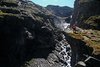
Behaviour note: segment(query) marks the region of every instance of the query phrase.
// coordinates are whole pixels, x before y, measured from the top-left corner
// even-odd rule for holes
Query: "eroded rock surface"
[[[10,1],[2,1],[4,0],[0,1],[0,66],[3,67],[64,67],[62,66],[66,67],[66,65],[70,64],[70,62],[69,60],[68,64],[64,58],[71,60],[70,59],[72,58],[63,57],[62,50],[66,50],[68,48],[62,49],[64,46],[67,47],[69,45],[63,37],[63,33],[62,32],[57,30],[57,29],[54,25],[54,19],[52,18],[53,16],[49,14],[47,10],[44,8],[35,4],[30,1],[25,0],[27,1],[22,0],[15,2],[17,3]],[[68,56],[72,55],[70,53],[69,51]],[[70,48],[69,46],[68,50]],[[16,3],[16,7],[15,5]],[[67,54],[66,52],[65,54]]]
[[[74,10],[73,17],[71,22],[72,24],[76,24],[78,26],[82,28],[89,29],[95,29],[100,30],[100,26],[99,21],[100,23],[100,16],[99,18],[100,14],[100,10],[99,5],[100,7],[100,1],[98,0],[75,0],[74,6]]]

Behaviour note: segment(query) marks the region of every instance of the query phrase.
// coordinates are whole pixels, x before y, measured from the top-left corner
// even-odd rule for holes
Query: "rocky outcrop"
[[[29,1],[28,2],[23,0],[18,1],[17,6],[13,6],[14,3],[9,1],[9,4],[8,1],[5,1],[5,2],[2,0],[0,3],[0,66],[3,67],[39,67],[57,67],[70,66],[71,53],[71,49],[70,44],[68,44],[64,37],[63,33],[55,28],[54,23],[54,19],[52,19],[53,16],[49,14],[47,10],[44,8]],[[68,59],[69,61],[67,62],[66,60]],[[69,46],[68,48],[66,47]],[[64,59],[65,58],[67,59]]]
[[[67,42],[69,43],[72,49],[72,63],[71,61],[72,67],[96,67],[94,66],[99,67],[100,63],[99,65],[100,61],[100,54],[97,55],[93,54],[93,53],[95,46],[94,48],[92,47],[87,46],[87,43],[80,38],[82,37],[77,34],[74,38],[72,35],[73,34],[66,34],[64,31],[64,33],[66,37]],[[76,39],[76,37],[77,37],[77,38]],[[98,46],[99,48],[99,45]],[[98,50],[98,52],[99,52],[99,51]]]
[[[100,7],[100,1],[98,0],[76,0],[74,6],[75,6],[74,9],[73,18],[71,22],[72,24],[76,24],[78,26],[82,28],[89,29],[99,29],[100,31],[100,22],[99,24],[100,20],[100,17],[99,19],[100,14],[100,10],[99,5]]]

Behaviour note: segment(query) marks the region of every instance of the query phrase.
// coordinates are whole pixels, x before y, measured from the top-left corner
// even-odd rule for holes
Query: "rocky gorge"
[[[58,28],[55,24],[60,23],[61,23],[61,20],[55,15],[47,9],[36,4],[28,0],[0,0],[0,67],[99,67],[100,65],[100,53],[99,49],[100,43],[98,36],[99,37],[99,31],[97,31],[99,28],[99,26],[93,29],[97,29],[96,32],[98,32],[98,34],[94,33],[94,30],[84,30],[84,27],[82,30],[80,34],[80,28],[77,30],[70,29],[74,33],[69,33],[65,31]],[[76,19],[75,16],[80,16],[80,14],[82,14],[84,15],[85,13],[79,13],[79,15],[74,15],[78,13],[77,7],[79,7],[79,5],[75,6],[75,7],[73,15],[71,22],[71,27],[73,26],[74,22],[81,20],[82,21],[84,21],[79,18],[80,19]],[[98,39],[92,41],[92,37],[92,36],[97,35],[94,37]],[[80,2],[82,0],[76,0],[75,3],[76,4]],[[99,8],[97,8],[97,15],[99,15]],[[92,0],[88,0],[88,1],[91,5]],[[95,5],[99,5],[100,2],[97,0],[96,3],[98,2],[99,3]],[[89,44],[87,43],[88,41],[89,38]],[[92,42],[92,45],[90,41],[90,39]],[[96,42],[96,45],[93,44],[95,44],[94,41]],[[84,8],[80,6],[82,9]],[[79,10],[81,10],[80,7]],[[98,18],[97,18],[98,20],[100,19]],[[98,24],[99,20],[97,23]],[[92,29],[91,27],[88,28],[90,28]],[[85,34],[87,33],[88,35]]]
[[[30,1],[19,0],[1,0],[0,3],[0,41],[1,39],[0,44],[1,44],[0,49],[0,55],[1,53],[0,60],[0,66],[3,67],[58,67],[67,66],[65,65],[70,64],[71,57],[68,54],[67,56],[66,49],[67,45],[70,46],[67,42],[66,44],[66,39],[65,41],[63,37],[64,35],[59,31],[58,31],[54,24],[54,20],[52,19],[56,16],[51,15],[49,11],[42,7],[38,5],[37,5]],[[69,63],[66,62],[66,59],[63,59],[65,58],[69,59]],[[66,54],[64,58],[62,52]],[[70,54],[70,52],[67,53]],[[69,56],[68,58],[66,57]],[[66,48],[63,48],[64,47]],[[70,50],[70,47],[69,48]],[[71,65],[68,65],[69,66]]]

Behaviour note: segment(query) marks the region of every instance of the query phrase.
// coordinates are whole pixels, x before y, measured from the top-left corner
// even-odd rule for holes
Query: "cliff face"
[[[32,1],[23,0],[17,1],[15,4],[15,0],[12,2],[14,0],[7,1],[9,0],[3,1],[4,0],[0,1],[0,66],[3,67],[39,67],[60,67],[65,66],[69,64],[70,67],[70,60],[68,64],[67,63],[64,58],[63,60],[63,54],[62,52],[63,46],[67,47],[67,45],[70,46],[66,41],[63,36],[64,36],[62,32],[58,31],[55,27],[53,23],[54,23],[53,16],[44,8],[31,2]],[[66,59],[72,60],[71,59],[70,56],[71,51],[70,51],[68,56],[70,57]],[[65,53],[66,55],[66,51],[67,51],[71,50],[69,46],[68,49],[70,50],[66,50]],[[62,44],[62,48],[61,47]]]
[[[76,25],[82,28],[91,29],[91,28],[94,29],[99,29],[100,31],[100,22],[99,24],[100,20],[100,10],[99,5],[100,7],[100,1],[98,0],[76,0],[74,6],[75,6],[74,9],[73,18],[71,22],[73,24],[78,24]]]
[[[79,62],[77,64],[83,63],[84,64],[85,62],[86,66],[83,67],[98,67],[100,66],[99,62],[100,64],[100,36],[99,38],[100,34],[99,35],[100,31],[100,6],[99,8],[100,4],[100,1],[98,0],[75,0],[74,9],[74,11],[73,16],[71,21],[71,25],[73,29],[73,31],[74,32],[70,33],[69,34],[71,38],[68,39],[73,39],[72,41],[76,40],[75,41],[74,46],[76,43],[77,49],[78,50],[73,50],[77,52],[78,53],[79,51],[78,57],[79,55]],[[93,58],[88,60],[86,59],[84,62],[84,58],[88,57],[86,58]],[[85,46],[90,47],[86,49],[86,47],[84,49],[84,45]],[[67,39],[71,45],[74,43],[71,44],[71,41]],[[79,67],[81,66],[77,66],[75,67]],[[95,58],[97,59],[92,59]],[[87,53],[84,53],[85,52]]]
[[[93,48],[89,48],[86,44],[83,40],[86,40],[91,37],[91,41],[92,41],[92,40],[91,36],[94,35],[95,33],[92,33],[90,37],[88,34],[86,37],[86,33],[81,33],[81,35],[77,33],[73,34],[75,33],[69,35],[64,32],[60,31],[56,28],[54,24],[55,22],[59,23],[60,22],[57,18],[56,16],[52,15],[52,13],[40,6],[33,3],[33,2],[26,0],[1,0],[0,3],[0,66],[3,67],[67,67],[65,66],[71,67],[71,63],[73,67],[75,66],[76,62],[85,60],[87,57],[86,55],[84,58],[83,54],[89,55],[96,54],[100,54],[100,50],[99,49],[100,47],[96,46],[98,45],[100,41],[99,38],[95,40],[94,38],[93,41],[95,41],[95,42],[90,42],[90,40],[89,39],[89,43],[96,44],[91,47],[95,47],[97,49],[93,50]],[[90,60],[85,64],[90,65],[86,67],[92,67],[93,65],[100,62],[97,61],[96,63],[92,60],[93,62],[94,64],[91,64],[92,62],[90,62],[91,60]],[[100,32],[96,33],[100,35],[99,33]],[[92,37],[97,37],[98,36],[94,36]],[[74,17],[73,15],[73,19],[75,19]],[[84,35],[84,37],[81,36]],[[99,65],[95,66],[98,67],[98,66]],[[76,13],[77,15],[77,10]],[[97,57],[99,58],[98,55]],[[77,39],[76,37],[77,35]],[[82,40],[80,39],[84,39]],[[89,33],[90,35],[90,32]]]

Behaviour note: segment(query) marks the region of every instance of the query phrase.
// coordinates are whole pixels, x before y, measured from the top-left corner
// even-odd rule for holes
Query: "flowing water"
[[[65,36],[63,34],[62,38],[63,36],[63,40],[59,42],[59,45],[57,46],[60,46],[61,50],[59,53],[60,57],[61,55],[60,60],[64,62],[62,63],[61,67],[71,67],[71,55],[72,53],[70,44],[67,44],[69,43],[65,40]]]
[[[65,63],[66,64],[61,66],[64,67],[71,67],[71,48],[69,44],[67,42],[63,43],[64,41],[59,42],[61,43],[61,47],[62,51],[58,53],[60,54],[64,57],[60,60],[63,60]]]
[[[65,39],[65,38],[64,34],[63,37],[62,35],[63,39],[64,40],[60,41],[60,46],[62,50],[58,53],[62,56],[61,60],[65,63],[61,65],[63,66],[61,67],[71,67],[71,51],[72,53],[70,44],[67,43]],[[64,31],[66,30],[67,31],[71,31],[69,29],[70,23],[66,23],[65,20],[60,20],[55,19],[55,25],[59,28]],[[59,24],[58,22],[59,21]]]

